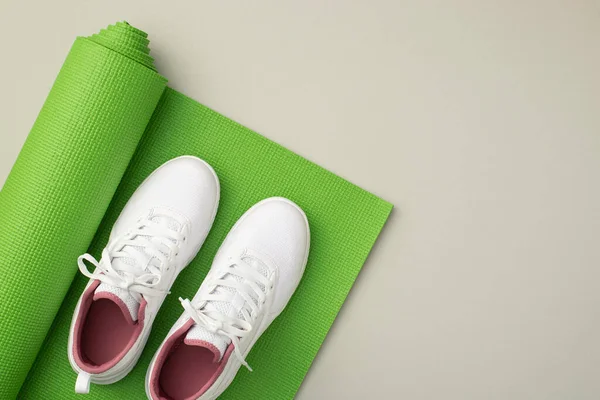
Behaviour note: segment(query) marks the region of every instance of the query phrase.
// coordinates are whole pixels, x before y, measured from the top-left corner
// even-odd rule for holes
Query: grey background
[[[184,1],[60,0],[35,2],[0,0],[0,184],[4,181],[76,35],[89,35],[110,23],[124,19],[150,33],[158,68],[175,88],[397,205],[395,210],[302,387],[297,399],[600,399],[600,248],[598,241],[600,226],[600,3],[593,1],[433,1]]]

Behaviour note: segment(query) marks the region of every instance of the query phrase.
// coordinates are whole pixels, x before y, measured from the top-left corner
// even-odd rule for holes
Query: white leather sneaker
[[[102,384],[110,384],[122,379],[132,370],[141,354],[149,335],[155,317],[176,277],[195,256],[202,245],[213,223],[218,206],[220,189],[217,176],[209,165],[196,157],[184,156],[169,161],[153,172],[137,189],[126,205],[113,227],[107,246],[103,251],[100,263],[87,253],[78,258],[80,271],[90,279],[76,307],[70,330],[68,349],[70,363],[77,373],[76,392],[87,393],[91,382]],[[87,270],[86,261],[96,267],[94,273]]]
[[[146,378],[146,394],[152,400],[215,399],[231,384],[241,364],[249,368],[245,358],[254,344],[271,323],[284,309],[302,277],[308,256],[310,238],[308,222],[304,213],[296,204],[284,198],[269,198],[254,206],[242,216],[229,233],[214,259],[211,269],[192,301],[180,299],[185,311],[172,328],[151,362]]]

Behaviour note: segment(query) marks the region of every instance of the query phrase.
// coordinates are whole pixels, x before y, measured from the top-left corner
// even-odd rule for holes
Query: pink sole
[[[95,280],[86,290],[82,296],[78,314],[75,320],[72,349],[74,361],[82,370],[92,374],[97,374],[105,372],[116,365],[131,349],[141,334],[144,325],[146,302],[143,298],[138,313],[138,322],[125,318],[124,312],[128,312],[124,303],[118,304],[114,302],[121,300],[109,293],[95,295],[99,298],[94,300],[94,292],[101,282]]]
[[[191,346],[181,343],[174,349],[167,359],[160,374],[159,383],[162,390],[167,398],[174,400],[183,400],[188,398],[199,392],[212,378],[219,367],[219,363],[213,363],[214,355],[210,350],[202,347],[195,346]]]
[[[216,381],[223,371],[234,349],[230,344],[220,362],[215,362],[215,349],[201,347],[195,342],[189,345],[184,343],[185,334],[193,325],[193,320],[189,319],[186,323],[168,338],[158,354],[153,367],[149,383],[151,396],[155,400],[193,400],[203,395]]]
[[[81,349],[83,358],[93,365],[102,365],[114,359],[126,349],[138,326],[129,323],[125,318],[119,306],[109,299],[99,299],[92,302],[82,329],[81,342]]]

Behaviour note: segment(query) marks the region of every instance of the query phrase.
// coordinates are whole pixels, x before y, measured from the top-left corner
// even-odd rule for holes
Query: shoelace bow
[[[78,265],[82,274],[91,279],[97,280],[110,285],[127,290],[136,301],[141,302],[141,294],[152,296],[170,293],[156,287],[161,281],[163,269],[170,259],[178,250],[178,245],[184,238],[182,234],[167,228],[164,224],[147,220],[141,220],[132,231],[113,241],[103,250],[100,262],[91,255],[86,253],[78,258]],[[116,269],[112,261],[120,258],[129,258],[134,260],[134,265],[123,263]],[[87,267],[86,261],[96,267],[95,272],[90,272]],[[162,247],[166,252],[161,251]]]
[[[254,317],[266,300],[266,295],[259,285],[263,286],[267,291],[272,289],[272,283],[265,277],[244,261],[238,258],[230,261],[229,266],[219,273],[218,277],[212,279],[208,283],[208,287],[213,288],[209,293],[202,296],[198,300],[200,306],[196,308],[188,299],[179,298],[184,309],[194,321],[197,324],[205,328],[211,333],[225,336],[232,341],[237,359],[252,373],[252,369],[248,364],[239,348],[240,340],[251,332],[253,328],[252,324]],[[212,301],[223,301],[231,303],[237,294],[244,298],[244,304],[240,311],[244,319],[231,317],[220,312],[215,309],[207,309],[207,305]],[[235,292],[225,291],[218,294],[214,292],[218,286],[234,288]],[[232,278],[226,279],[227,275],[236,275],[243,278],[241,282]],[[255,295],[256,301],[251,295]]]

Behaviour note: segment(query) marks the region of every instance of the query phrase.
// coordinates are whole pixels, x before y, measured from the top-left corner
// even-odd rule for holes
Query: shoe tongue
[[[128,309],[131,319],[135,322],[138,318],[138,312],[140,304],[127,290],[104,283],[101,283],[96,290],[94,298],[107,298],[112,300],[116,303],[123,309]],[[165,226],[169,229],[176,231],[181,230],[181,224],[173,218],[163,215],[157,214],[150,217],[151,221]],[[123,257],[113,259],[112,265],[118,272],[124,265],[131,266],[136,266],[136,262],[133,258]],[[125,246],[122,251],[127,251],[128,248],[134,248],[138,251],[144,252],[144,248],[135,246]],[[148,236],[139,235],[142,237],[149,238]]]
[[[184,342],[189,345],[196,345],[208,348],[216,354],[215,362],[220,361],[225,353],[230,343],[230,339],[227,336],[212,332],[203,326],[196,324],[187,332]],[[210,301],[205,307],[205,309],[218,312],[224,315],[244,320],[244,317],[240,310],[244,303],[242,298],[236,297],[233,302],[217,301]],[[252,257],[242,257],[242,260],[254,268],[265,277],[269,277],[269,269],[259,260]],[[226,292],[237,293],[234,288],[218,286],[213,292],[213,294],[222,294]],[[243,283],[244,278],[229,273],[224,279],[233,279]],[[250,296],[254,299],[257,305],[259,300],[251,294]],[[266,292],[266,289],[259,284],[259,287]],[[233,306],[235,304],[240,306]]]
[[[195,324],[187,333],[183,342],[187,345],[203,347],[211,351],[215,356],[213,362],[219,362],[223,357],[229,344],[227,337],[209,331],[205,328]]]
[[[93,300],[95,301],[101,299],[107,299],[117,304],[128,321],[133,324],[138,320],[138,313],[140,305],[129,293],[127,290],[103,283],[102,283],[95,289]]]

